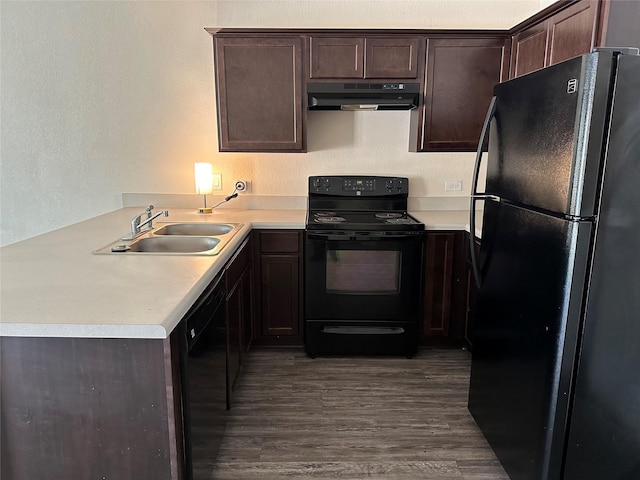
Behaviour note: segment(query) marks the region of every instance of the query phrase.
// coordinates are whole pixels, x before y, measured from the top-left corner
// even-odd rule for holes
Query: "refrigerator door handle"
[[[496,107],[497,97],[493,96],[490,103],[482,129],[477,149],[472,183],[470,209],[470,252],[473,271],[476,284],[479,288],[481,284],[481,276],[476,254],[475,245],[475,206],[478,198],[482,198],[485,194],[479,194],[477,190],[481,163],[482,159],[483,147],[487,138],[491,121],[495,115]]]
[[[475,240],[475,209],[476,199],[473,195],[471,198],[470,221],[470,233],[469,237],[470,245],[469,243],[471,264],[476,285],[479,289],[481,285],[481,275],[477,257],[476,253]]]
[[[478,182],[483,150],[483,147],[487,138],[491,121],[495,114],[496,109],[497,97],[493,96],[490,102],[482,129],[476,153],[476,157],[472,185],[471,195],[474,196],[480,194],[477,190]]]

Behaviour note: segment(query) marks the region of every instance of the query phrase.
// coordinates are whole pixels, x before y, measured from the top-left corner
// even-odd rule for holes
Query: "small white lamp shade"
[[[212,208],[206,206],[206,195],[212,193],[213,189],[213,167],[211,163],[203,162],[197,162],[195,165],[195,181],[196,193],[202,195],[204,204],[198,211],[200,213],[212,213]]]

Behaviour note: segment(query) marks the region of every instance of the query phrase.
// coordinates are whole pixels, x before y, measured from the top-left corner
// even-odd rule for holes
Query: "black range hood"
[[[417,107],[419,101],[420,83],[310,83],[307,84],[308,104],[309,110],[410,110]]]

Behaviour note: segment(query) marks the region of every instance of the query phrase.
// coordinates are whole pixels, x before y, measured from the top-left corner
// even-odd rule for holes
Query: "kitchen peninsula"
[[[216,275],[228,264],[250,231],[284,230],[301,231],[305,221],[305,210],[217,210],[211,215],[198,215],[194,210],[169,208],[170,215],[165,222],[232,222],[244,225],[218,256],[98,254],[92,253],[127,233],[130,219],[142,209],[126,208],[2,248],[2,319],[0,324],[2,367],[2,478],[43,478],[44,472],[51,478],[137,478],[182,479],[183,460],[180,375],[178,357],[177,325]],[[466,211],[412,211],[431,230],[465,230],[467,220]]]

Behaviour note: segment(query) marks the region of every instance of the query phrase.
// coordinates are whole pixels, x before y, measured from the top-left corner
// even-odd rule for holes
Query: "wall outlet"
[[[221,174],[213,174],[212,177],[212,190],[217,191],[222,190],[222,187]]]
[[[444,190],[447,191],[461,191],[462,189],[462,180],[446,180],[445,183]]]
[[[235,188],[237,192],[242,192],[246,193],[250,191],[250,187],[251,187],[250,181],[241,180],[237,180],[235,184]]]

